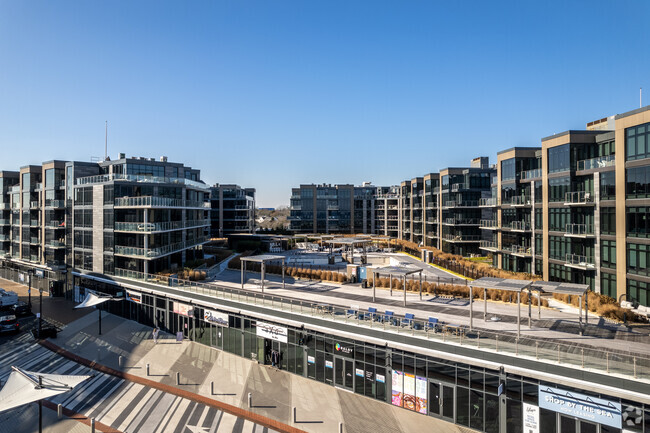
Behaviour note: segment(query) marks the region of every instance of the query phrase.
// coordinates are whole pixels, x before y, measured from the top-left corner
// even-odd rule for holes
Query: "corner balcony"
[[[574,269],[587,270],[595,270],[595,266],[593,257],[588,257],[583,255],[571,254],[566,254],[564,266],[569,267]]]
[[[577,166],[577,171],[588,170],[613,166],[615,165],[615,155],[607,155],[609,156],[604,156],[578,161]]]
[[[481,241],[481,235],[460,235],[446,234],[442,236],[442,240],[452,243],[477,243]]]
[[[194,240],[176,243],[156,248],[146,248],[121,246],[117,245],[115,246],[114,255],[124,256],[145,259],[149,260],[168,255],[206,243],[210,241],[210,237],[201,237]]]
[[[141,197],[123,197],[115,199],[115,208],[185,208],[206,209],[210,209],[210,203],[208,202],[174,199],[163,197],[143,196]]]
[[[9,226],[11,224],[9,219],[0,219],[0,226]]]
[[[65,208],[65,201],[63,200],[46,200],[45,206],[46,208],[61,209]]]
[[[183,178],[147,176],[143,175],[117,174],[105,174],[79,178],[76,180],[75,185],[89,185],[98,184],[116,181],[122,181],[138,183],[155,184],[171,184],[182,185],[196,189],[208,191],[210,187],[204,183]]]
[[[589,238],[594,237],[594,232],[593,225],[581,224],[567,224],[565,227],[565,232],[564,237],[584,238]]]
[[[0,210],[9,210],[10,208],[10,203],[0,203]]]
[[[10,240],[10,239],[9,235],[5,234],[0,234],[0,242],[9,242]]]
[[[133,222],[115,222],[114,231],[119,232],[144,233],[149,233],[166,232],[178,230],[205,227],[210,225],[210,220],[190,220],[184,222],[180,221],[160,222],[155,223]]]
[[[567,206],[587,206],[594,205],[594,200],[593,193],[584,191],[577,191],[575,192],[569,192],[565,193],[565,197],[564,204]]]
[[[526,258],[532,257],[532,251],[531,247],[522,246],[518,245],[510,245],[510,246],[502,248],[502,251],[514,256]]]
[[[538,169],[534,169],[521,172],[521,180],[528,180],[536,178],[541,178],[542,176],[542,171],[539,167]]]

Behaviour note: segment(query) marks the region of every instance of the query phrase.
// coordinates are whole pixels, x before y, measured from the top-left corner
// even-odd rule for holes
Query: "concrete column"
[[[376,275],[373,271],[373,302],[376,302],[376,283],[377,273]]]
[[[473,329],[473,290],[471,284],[469,287],[469,302],[470,310],[469,308],[470,314],[470,331],[474,330]]]
[[[146,254],[148,253],[149,245],[149,236],[146,232],[144,235],[143,242],[144,240],[143,245],[145,253]],[[145,208],[143,211],[143,216],[144,214],[143,221],[145,229],[146,231],[149,220],[148,215],[148,210]],[[144,262],[144,273],[147,274],[149,273],[149,261],[145,259]]]
[[[517,336],[519,339],[520,335],[520,331],[521,313],[520,305],[521,297],[521,293],[519,290],[517,293],[517,303],[518,309],[517,314],[518,312],[517,319]]]
[[[599,174],[597,171],[594,175],[594,201],[595,203],[593,225],[594,223],[594,233],[595,237],[594,248],[595,275],[594,282],[594,293],[601,293],[601,263],[600,240],[600,189]],[[585,313],[585,318],[587,317]]]

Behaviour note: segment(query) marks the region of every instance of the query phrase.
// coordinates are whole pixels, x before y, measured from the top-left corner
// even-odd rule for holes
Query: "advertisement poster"
[[[415,374],[404,374],[404,394],[403,399],[404,403],[403,406],[407,409],[415,411],[416,410],[415,393]]]
[[[229,327],[229,316],[227,313],[223,313],[211,310],[204,309],[204,321],[212,323],[217,324],[224,327]]]
[[[256,333],[258,337],[268,338],[269,339],[286,343],[288,342],[288,330],[287,328],[269,324],[258,321],[256,325]]]
[[[392,372],[392,404],[398,406],[402,407],[403,393],[403,373],[394,369]]]
[[[315,357],[313,356],[308,356],[307,358],[307,362],[311,364],[315,364]]]
[[[423,414],[427,413],[428,402],[427,395],[427,379],[423,377],[416,376],[416,411]]]
[[[325,362],[325,367],[328,368],[333,368],[333,361],[329,361],[327,359]]]
[[[376,381],[379,383],[385,383],[385,376],[380,374],[377,374],[376,377]]]
[[[523,403],[523,433],[540,433],[539,422],[540,424],[540,412],[539,407],[531,404]]]
[[[177,302],[173,302],[173,312],[180,315],[188,317],[193,316],[194,312],[193,311],[193,306],[190,305]]]

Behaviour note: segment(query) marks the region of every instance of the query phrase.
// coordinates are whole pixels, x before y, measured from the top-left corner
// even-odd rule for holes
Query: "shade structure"
[[[84,381],[92,376],[86,375],[60,375],[26,371],[12,365],[12,370],[6,383],[0,391],[0,412],[51,397],[71,390]]]
[[[419,290],[420,300],[422,300],[422,268],[416,268],[406,265],[408,266],[388,266],[369,269],[373,274],[373,303],[376,299],[376,286],[375,275],[388,274],[390,282],[390,293],[392,297],[392,281],[393,277],[402,278],[404,282],[404,294],[403,305],[406,306],[406,277],[414,274],[419,273]]]
[[[75,309],[89,307],[97,305],[113,299],[111,296],[100,296],[93,292],[89,291],[84,300],[78,305],[74,307]]]
[[[243,291],[246,278],[246,263],[249,262],[260,263],[261,269],[261,291],[264,292],[264,286],[266,263],[276,261],[281,261],[282,265],[282,278],[283,290],[285,287],[285,256],[280,255],[260,254],[260,255],[240,257],[241,269],[241,287]]]

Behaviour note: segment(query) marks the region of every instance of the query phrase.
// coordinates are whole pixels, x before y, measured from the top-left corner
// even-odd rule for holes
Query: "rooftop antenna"
[[[105,155],[104,159],[106,162],[107,158],[107,121],[105,121]]]
[[[642,108],[642,87],[640,87],[639,99],[640,103],[639,109],[640,108]]]

